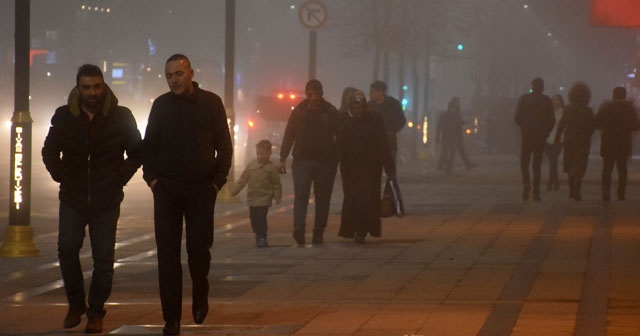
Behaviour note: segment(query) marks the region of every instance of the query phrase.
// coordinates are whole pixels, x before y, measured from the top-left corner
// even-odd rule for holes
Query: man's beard
[[[87,96],[80,95],[80,100],[81,106],[85,107],[91,110],[94,110],[102,108],[104,101],[104,95],[102,96],[97,95]]]

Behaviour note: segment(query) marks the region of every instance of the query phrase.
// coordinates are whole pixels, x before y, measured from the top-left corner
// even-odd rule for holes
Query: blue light
[[[462,44],[458,44],[457,47],[458,50],[461,51],[465,48],[464,47]]]

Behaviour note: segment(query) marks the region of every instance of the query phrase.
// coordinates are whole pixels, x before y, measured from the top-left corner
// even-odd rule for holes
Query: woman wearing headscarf
[[[570,192],[569,197],[577,201],[581,201],[581,185],[587,166],[591,143],[591,137],[594,130],[594,115],[592,109],[588,106],[591,96],[590,89],[586,83],[580,82],[576,82],[570,89],[568,94],[569,104],[565,107],[563,115],[558,125],[558,129],[555,138],[555,143],[559,143],[563,138],[564,142],[564,149],[563,166],[564,170],[568,175]]]
[[[364,243],[367,234],[373,237],[380,237],[381,233],[380,204],[382,168],[388,177],[395,176],[395,168],[387,140],[384,126],[380,117],[369,109],[364,93],[358,89],[349,96],[348,114],[342,115],[342,127],[339,137],[340,159],[340,169],[342,180],[344,197],[341,218],[341,223],[338,235],[347,238],[355,238],[355,243]]]

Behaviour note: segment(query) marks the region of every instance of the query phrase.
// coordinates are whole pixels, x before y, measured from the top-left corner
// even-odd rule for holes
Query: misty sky
[[[47,66],[32,69],[32,88],[61,95],[56,90],[69,91],[74,83],[75,68],[82,63],[127,62],[133,66],[146,65],[162,77],[164,59],[176,52],[186,53],[201,70],[195,77],[209,89],[223,95],[224,39],[224,0],[199,0],[179,1],[157,0],[86,0],[31,0],[32,10],[31,31],[35,48],[56,49],[57,73],[46,79],[40,70]],[[548,43],[554,47],[544,48],[546,61],[524,68],[516,92],[521,93],[535,76],[544,76],[547,82],[547,93],[551,94],[563,87],[567,88],[574,80],[584,80],[593,87],[593,105],[610,96],[611,87],[624,83],[625,63],[632,61],[636,48],[635,33],[629,29],[590,27],[588,20],[588,0],[532,0],[527,10],[519,11],[512,15],[522,15],[519,21],[530,25],[527,32],[534,36],[539,35],[541,45],[549,32]],[[237,109],[249,108],[252,95],[268,94],[279,88],[303,89],[308,71],[308,31],[299,23],[297,10],[304,1],[270,0],[237,0],[236,39],[236,89],[243,90],[236,103]],[[373,54],[371,50],[348,57],[344,56],[343,37],[351,34],[344,13],[348,0],[323,0],[329,12],[327,24],[318,34],[318,78],[325,84],[325,97],[338,106],[342,89],[349,85],[366,90],[373,79]],[[473,74],[477,65],[468,59],[437,61],[437,71],[430,81],[430,109],[442,109],[451,96],[461,96],[463,106],[468,106],[474,93]],[[0,68],[2,111],[14,101],[7,96],[7,85],[13,83],[11,57],[13,47],[14,1],[2,0],[0,4],[0,48],[2,64]],[[163,78],[145,79],[152,93],[158,95],[167,90]],[[391,57],[390,94],[396,96],[400,85],[395,72],[398,63]],[[110,8],[110,14],[85,13],[78,9],[83,4]],[[471,57],[482,52],[483,45],[469,41]],[[516,40],[505,43],[514,48],[522,48],[522,41]],[[360,19],[370,23],[372,19],[363,11]],[[527,1],[516,0],[508,2],[522,7]],[[149,55],[149,41],[155,49],[155,55]],[[55,42],[47,38],[53,31],[57,36]],[[452,0],[451,3],[470,3],[464,0]],[[523,67],[534,62],[522,60]],[[36,106],[38,93],[32,92]],[[394,5],[399,1],[388,0]],[[473,32],[474,26],[466,28]],[[500,29],[511,29],[503,25]]]

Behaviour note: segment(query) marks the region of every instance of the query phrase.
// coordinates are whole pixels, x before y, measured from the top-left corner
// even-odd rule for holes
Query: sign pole
[[[308,74],[309,80],[316,78],[317,70],[317,30],[323,27],[327,19],[327,12],[326,8],[322,2],[318,0],[308,0],[300,6],[299,15],[299,19],[302,25],[309,30],[309,65]]]
[[[27,257],[39,255],[39,250],[33,242],[34,231],[30,223],[31,179],[32,139],[32,121],[29,110],[29,73],[30,33],[30,0],[15,0],[15,110],[12,117],[10,159],[10,185],[9,224],[6,229],[6,237],[0,249],[0,256],[7,257]]]
[[[316,71],[317,49],[317,33],[314,29],[309,32],[309,71],[308,80],[316,79]]]

